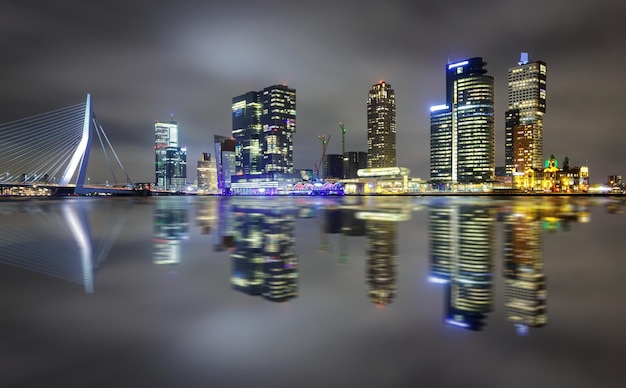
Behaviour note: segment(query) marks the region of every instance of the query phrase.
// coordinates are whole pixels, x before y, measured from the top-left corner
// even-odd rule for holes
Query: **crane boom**
[[[326,154],[327,145],[330,139],[331,134],[326,137],[325,135],[321,135],[317,137],[322,143],[322,154],[320,159],[319,164],[315,165],[316,179],[320,179],[319,171],[322,165],[324,158]]]

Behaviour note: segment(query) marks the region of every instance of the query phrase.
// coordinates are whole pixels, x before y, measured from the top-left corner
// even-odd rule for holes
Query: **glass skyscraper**
[[[186,182],[186,148],[179,148],[178,139],[178,123],[172,119],[169,123],[157,122],[155,124],[155,182],[158,187],[167,190],[178,190],[183,189]]]
[[[367,166],[370,168],[397,167],[396,154],[396,109],[395,94],[391,86],[383,81],[381,81],[377,84],[373,85],[369,93],[367,105],[368,135],[367,139],[368,143],[368,153]]]
[[[538,61],[529,62],[528,53],[522,53],[518,65],[508,70],[508,105],[506,114],[505,137],[505,163],[506,173],[509,175],[515,172],[524,172],[530,168],[543,168],[543,150],[542,146],[543,130],[543,116],[546,110],[546,62]]]
[[[235,140],[236,170],[236,175],[253,175],[272,172],[293,173],[293,137],[296,125],[296,91],[284,85],[272,85],[260,91],[252,91],[234,98],[232,102],[233,126],[232,135]]]
[[[441,183],[482,183],[493,180],[495,171],[494,95],[494,78],[486,74],[485,63],[480,56],[462,61],[446,65],[446,104],[431,107],[431,148],[430,159],[431,181]]]

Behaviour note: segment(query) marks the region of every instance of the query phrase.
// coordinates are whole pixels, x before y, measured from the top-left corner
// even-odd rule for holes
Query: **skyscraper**
[[[179,147],[178,140],[178,124],[172,118],[169,123],[155,122],[155,181],[156,185],[166,190],[178,189],[177,186],[184,186],[186,179],[186,149]]]
[[[506,114],[505,139],[505,163],[506,173],[510,175],[515,172],[523,172],[530,168],[541,168],[543,161],[542,139],[543,135],[543,116],[546,110],[546,62],[538,61],[529,62],[528,53],[522,53],[518,65],[508,69],[508,105]]]
[[[391,86],[381,80],[378,84],[374,84],[369,92],[367,107],[368,131],[368,155],[367,164],[368,168],[396,167],[396,109],[395,94]]]
[[[198,188],[206,190],[212,191],[216,190],[217,186],[217,170],[216,157],[212,157],[211,153],[203,152],[201,158],[197,163],[197,177],[198,179],[197,184]]]
[[[285,85],[272,85],[260,91],[252,91],[234,98],[232,102],[233,128],[232,134],[235,140],[236,170],[236,175],[253,175],[271,172],[293,173],[293,133],[295,133],[296,119],[296,92]]]
[[[214,135],[215,152],[216,158],[217,180],[217,188],[220,193],[225,194],[229,191],[231,180],[231,176],[236,173],[236,165],[235,142],[234,138],[218,135]]]
[[[495,170],[494,98],[494,78],[486,74],[485,63],[481,57],[477,57],[446,65],[446,104],[431,107],[431,146],[430,159],[431,181],[441,183],[483,183],[493,179]]]
[[[291,89],[284,85],[274,85],[264,89],[261,93],[262,112],[261,114],[262,134],[262,160],[263,172],[293,173],[293,135],[296,129],[296,94],[295,89]]]

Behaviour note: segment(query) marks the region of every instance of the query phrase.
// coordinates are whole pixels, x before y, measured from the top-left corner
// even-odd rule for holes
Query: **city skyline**
[[[482,56],[495,80],[495,110],[496,166],[504,166],[504,135],[506,104],[507,71],[523,51],[530,53],[530,60],[542,60],[549,64],[549,114],[544,119],[543,158],[553,154],[559,159],[568,156],[574,165],[589,165],[592,184],[605,182],[607,175],[625,175],[626,163],[620,147],[626,140],[619,114],[620,90],[625,76],[621,70],[620,22],[626,13],[624,4],[572,2],[565,18],[559,5],[536,2],[543,12],[530,16],[523,26],[511,26],[505,16],[516,8],[508,4],[450,2],[445,4],[361,3],[357,10],[347,4],[288,5],[276,8],[237,2],[227,5],[181,2],[171,7],[160,2],[129,5],[114,1],[91,4],[88,9],[70,2],[53,6],[44,2],[3,4],[2,13],[6,20],[0,27],[5,56],[0,71],[4,76],[0,99],[0,123],[15,120],[83,101],[86,92],[93,95],[93,107],[134,182],[153,180],[153,121],[173,113],[180,125],[180,144],[188,146],[188,166],[194,166],[201,153],[213,150],[213,135],[230,135],[230,98],[248,90],[258,90],[266,85],[285,83],[298,90],[298,132],[294,134],[294,167],[312,169],[322,153],[318,135],[332,134],[327,153],[341,153],[340,121],[347,127],[346,152],[367,150],[367,122],[365,96],[370,86],[381,78],[394,86],[397,100],[397,165],[411,168],[411,176],[429,179],[429,107],[444,99],[442,65],[466,58]],[[378,18],[383,17],[389,28],[365,40]],[[289,34],[283,34],[264,19],[281,20]],[[489,23],[475,24],[473,16],[482,14]],[[471,28],[472,38],[454,32]],[[98,13],[98,21],[87,16]]]

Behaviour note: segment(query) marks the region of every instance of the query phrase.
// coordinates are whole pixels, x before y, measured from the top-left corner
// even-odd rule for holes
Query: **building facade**
[[[171,121],[167,123],[156,121],[155,126],[155,184],[160,188],[166,190],[182,190],[186,183],[186,149],[179,147],[178,136],[178,124],[172,117]]]
[[[368,150],[367,167],[372,168],[393,167],[397,167],[396,152],[396,108],[395,93],[391,86],[385,82],[381,81],[377,84],[374,84],[369,92],[367,106],[368,138],[367,136]]]
[[[324,179],[341,179],[343,176],[343,171],[344,157],[339,154],[327,154],[325,158],[323,167],[324,171]]]
[[[357,172],[359,169],[363,169],[367,168],[367,152],[359,151],[347,151],[344,156],[344,178],[349,179],[353,179],[358,178]]]
[[[218,135],[214,135],[214,140],[216,160],[217,180],[217,190],[222,194],[227,194],[230,188],[231,180],[231,176],[236,174],[236,165],[235,142],[234,138]]]
[[[431,107],[431,146],[430,159],[431,181],[437,183],[485,183],[493,180],[495,171],[494,92],[494,78],[486,74],[485,63],[481,57],[477,57],[446,65],[446,104]]]
[[[232,103],[232,121],[233,125],[232,134],[235,141],[236,169],[236,175],[252,175],[272,172],[293,173],[293,137],[296,127],[296,91],[284,85],[272,85],[260,91],[252,91],[233,98]]]
[[[508,105],[505,117],[505,165],[507,175],[524,172],[530,168],[541,168],[543,161],[543,118],[546,111],[546,63],[541,61],[530,62],[527,53],[522,53],[517,66],[508,69]]]
[[[213,192],[217,189],[217,175],[216,158],[212,157],[211,153],[203,152],[201,158],[197,163],[197,185],[199,189],[206,190]]]

